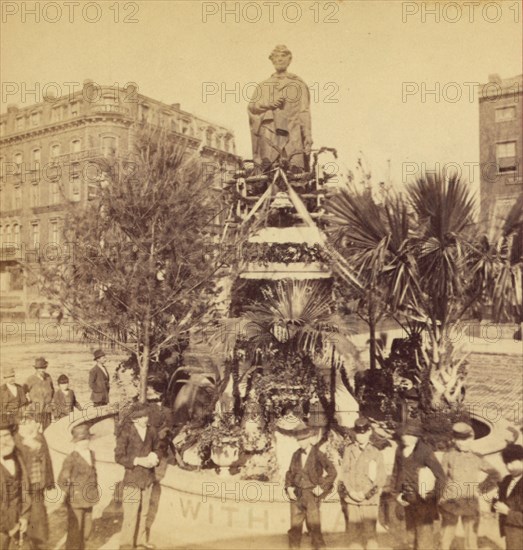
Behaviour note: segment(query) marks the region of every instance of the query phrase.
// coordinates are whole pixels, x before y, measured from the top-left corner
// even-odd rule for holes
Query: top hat
[[[58,377],[57,382],[59,384],[64,384],[69,383],[69,378],[64,374],[62,374]]]
[[[464,440],[474,438],[474,431],[471,425],[465,422],[456,422],[452,427],[452,433],[454,438],[457,439]]]
[[[89,426],[85,424],[79,424],[81,425],[74,426],[71,431],[73,437],[72,441],[77,442],[82,440],[91,439],[92,435],[89,430]]]
[[[403,435],[409,435],[417,437],[421,437],[424,433],[423,427],[420,422],[410,420],[404,425],[399,427],[398,431],[398,435],[402,436]]]
[[[94,355],[94,360],[98,360],[100,358],[105,356],[104,350],[98,349],[94,352],[93,357]]]
[[[46,369],[48,365],[48,363],[44,357],[40,357],[35,360],[35,365],[33,366],[37,369]]]
[[[505,464],[509,463],[515,460],[523,460],[523,446],[521,445],[513,443],[508,445],[501,451],[502,459]]]
[[[8,367],[3,369],[2,370],[2,380],[6,380],[15,378],[15,371],[13,367]]]
[[[356,420],[354,424],[354,431],[357,433],[365,433],[371,429],[372,427],[370,422],[366,417],[362,416],[361,416],[356,419]]]

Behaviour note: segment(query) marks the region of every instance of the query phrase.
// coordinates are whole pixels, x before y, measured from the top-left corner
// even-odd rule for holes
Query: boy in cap
[[[505,538],[507,550],[520,550],[523,546],[523,446],[516,444],[509,444],[506,448],[502,450],[502,458],[509,473],[499,484],[499,499],[493,503],[494,510],[499,514],[500,530],[501,536]]]
[[[1,415],[13,423],[18,424],[19,410],[27,404],[27,399],[23,388],[15,382],[16,379],[14,367],[7,367],[2,370],[2,384],[0,387],[0,397]]]
[[[82,410],[82,409],[76,398],[76,396],[73,390],[69,388],[69,379],[65,374],[61,374],[58,378],[57,383],[58,381],[59,388],[55,393],[53,400],[53,409],[54,419],[58,420],[72,413],[74,409]]]
[[[40,357],[35,360],[34,368],[36,372],[27,379],[25,386],[25,390],[28,395],[29,400],[33,405],[35,412],[38,414],[42,430],[43,431],[48,427],[51,422],[51,415],[52,401],[54,394],[54,388],[52,380],[49,374],[44,371],[48,368],[48,363],[44,357]]]
[[[0,422],[0,548],[4,550],[14,549],[17,541],[22,541],[24,534],[27,530],[29,516],[31,505],[31,497],[27,493],[26,489],[29,485],[29,479],[26,468],[20,453],[16,447],[13,435],[15,425],[8,419],[1,417]]]
[[[89,386],[92,392],[91,395],[91,400],[95,406],[100,406],[107,405],[109,401],[110,381],[109,374],[105,365],[106,360],[106,356],[103,350],[99,349],[94,352],[93,356],[95,363],[94,367],[89,371]]]
[[[457,524],[460,517],[463,525],[465,544],[465,550],[475,550],[477,546],[477,536],[480,514],[478,493],[483,493],[495,487],[500,478],[499,474],[489,462],[471,450],[471,444],[474,439],[474,431],[471,425],[465,422],[458,422],[453,425],[452,430],[454,448],[444,453],[441,463],[444,472],[447,478],[447,484],[441,496],[440,503],[440,509],[442,518],[441,527],[441,550],[450,550],[455,534]],[[486,473],[486,478],[482,480]]]
[[[285,479],[285,490],[291,502],[291,527],[288,532],[290,548],[299,548],[301,540],[303,523],[305,520],[311,536],[311,543],[314,550],[326,547],[321,530],[320,513],[320,502],[331,492],[337,473],[333,464],[314,442],[316,435],[312,429],[304,425],[295,433],[300,447],[292,456],[290,466]]]
[[[151,496],[152,487],[155,480],[155,468],[158,464],[159,460],[156,453],[158,446],[158,437],[156,431],[148,425],[148,412],[147,405],[137,404],[131,411],[129,415],[131,422],[124,422],[117,436],[115,455],[115,461],[125,467],[123,483],[123,520],[120,543],[120,549],[141,548],[155,548],[147,540],[146,528]]]
[[[90,449],[90,440],[91,436],[88,425],[81,424],[72,428],[72,440],[75,446],[74,451],[69,454],[64,461],[58,480],[58,484],[62,490],[67,509],[68,520],[67,527],[66,550],[84,550],[86,541],[89,537],[92,527],[92,508],[100,499],[100,491],[97,481],[97,476],[94,453]]]
[[[437,500],[436,496],[444,485],[445,477],[442,468],[430,446],[422,440],[424,433],[421,424],[415,421],[410,421],[404,426],[400,427],[398,434],[401,440],[396,452],[391,485],[397,501],[405,509],[405,524],[408,532],[414,536],[414,550],[426,550],[434,546],[433,522],[438,519]],[[423,468],[429,468],[436,481],[434,491],[421,495],[420,472]]]
[[[360,416],[354,423],[354,435],[355,441],[346,447],[344,451],[339,480],[340,499],[346,522],[346,530],[354,544],[350,548],[361,548],[365,546],[368,550],[377,548],[377,535],[376,528],[378,513],[380,492],[386,482],[386,474],[382,454],[370,441],[373,432],[371,424],[367,418]]]

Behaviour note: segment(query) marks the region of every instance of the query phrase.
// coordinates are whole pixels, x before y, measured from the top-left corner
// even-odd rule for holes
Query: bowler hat
[[[89,430],[89,426],[85,424],[79,424],[81,425],[74,426],[71,431],[73,438],[73,442],[77,442],[82,440],[91,439],[92,435]]]
[[[523,460],[523,446],[521,445],[512,443],[508,445],[501,451],[502,458],[504,463],[509,463],[515,460]]]
[[[452,433],[454,438],[464,440],[474,438],[474,431],[471,425],[465,422],[456,422],[452,427]]]
[[[58,377],[57,382],[59,384],[64,384],[69,383],[69,378],[64,374],[62,374]]]
[[[421,437],[424,433],[423,426],[419,422],[410,420],[405,424],[399,427],[398,431],[398,435],[402,436],[403,435],[409,435],[417,437]]]
[[[48,363],[44,357],[40,357],[35,360],[35,365],[33,366],[37,369],[46,369],[48,365]]]
[[[362,416],[361,416],[356,419],[356,420],[354,424],[354,431],[357,433],[365,433],[371,429],[372,427],[370,422],[366,417]]]
[[[138,405],[134,406],[130,412],[129,417],[131,420],[136,419],[144,417],[149,415],[149,411],[147,406],[143,404],[136,404]]]
[[[15,371],[13,367],[7,367],[2,370],[2,379],[5,380],[15,378]]]
[[[94,360],[97,360],[105,355],[104,351],[101,349],[97,349],[94,353]]]

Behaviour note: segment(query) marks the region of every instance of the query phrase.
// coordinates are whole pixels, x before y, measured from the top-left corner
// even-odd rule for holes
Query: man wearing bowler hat
[[[31,497],[27,490],[29,486],[29,477],[20,453],[16,447],[13,435],[15,425],[8,419],[1,417],[0,422],[0,549],[5,550],[14,549],[27,531],[29,515],[31,507]]]
[[[19,413],[21,408],[27,404],[27,399],[23,388],[15,382],[16,379],[14,367],[7,367],[2,370],[2,383],[0,386],[0,402],[2,419],[8,419],[16,424],[19,422]]]
[[[81,424],[72,428],[72,438],[75,448],[65,459],[58,480],[58,484],[62,490],[67,509],[68,520],[67,527],[67,536],[65,546],[66,550],[85,550],[85,541],[89,538],[92,528],[92,508],[100,499],[101,494],[97,481],[97,476],[94,453],[90,449],[91,434],[87,425]]]
[[[454,538],[457,525],[460,518],[463,526],[465,542],[465,550],[477,550],[477,535],[480,517],[479,495],[495,488],[500,476],[496,469],[482,457],[471,450],[471,444],[474,439],[474,430],[468,422],[457,422],[452,426],[453,448],[444,453],[441,463],[444,472],[447,478],[447,484],[441,496],[440,504],[441,520],[441,550],[450,550]]]
[[[302,534],[303,522],[306,521],[311,537],[311,543],[314,550],[325,547],[325,543],[321,532],[320,507],[321,500],[327,496],[332,489],[337,473],[333,464],[314,442],[317,435],[317,431],[303,424],[297,428],[295,433],[300,447],[292,456],[290,466],[285,479],[285,490],[291,502],[291,527],[288,532],[290,548],[299,548]]]
[[[100,406],[107,405],[109,401],[110,380],[109,374],[105,365],[106,360],[106,356],[103,350],[99,349],[94,352],[93,358],[94,357],[95,364],[89,373],[89,386],[92,392],[91,395],[91,400],[95,406]]]
[[[123,483],[123,520],[120,541],[120,549],[143,548],[155,548],[147,539],[147,519],[149,511],[152,488],[155,480],[155,467],[159,464],[158,452],[158,438],[156,430],[148,424],[148,405],[137,403],[131,410],[129,414],[130,422],[124,422],[117,436],[115,455],[115,461],[125,468]]]
[[[25,384],[25,390],[30,402],[32,403],[43,431],[48,427],[51,422],[52,401],[54,394],[54,388],[52,380],[50,376],[46,371],[48,363],[44,357],[40,357],[35,360],[34,368],[35,372],[27,380]]]
[[[370,422],[366,417],[360,416],[354,423],[354,442],[347,446],[344,451],[339,480],[339,489],[342,508],[346,521],[346,530],[352,544],[351,548],[364,548],[368,550],[378,548],[376,527],[378,514],[380,492],[386,482],[386,474],[382,454],[370,441],[373,430]]]

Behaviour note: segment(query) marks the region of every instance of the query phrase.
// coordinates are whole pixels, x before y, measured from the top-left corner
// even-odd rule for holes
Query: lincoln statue
[[[254,162],[264,170],[268,169],[278,159],[287,161],[291,170],[299,172],[308,168],[308,157],[312,145],[309,89],[301,78],[286,71],[292,59],[292,54],[285,46],[279,45],[274,48],[269,58],[272,62],[276,72],[268,79],[257,85],[248,107]]]

